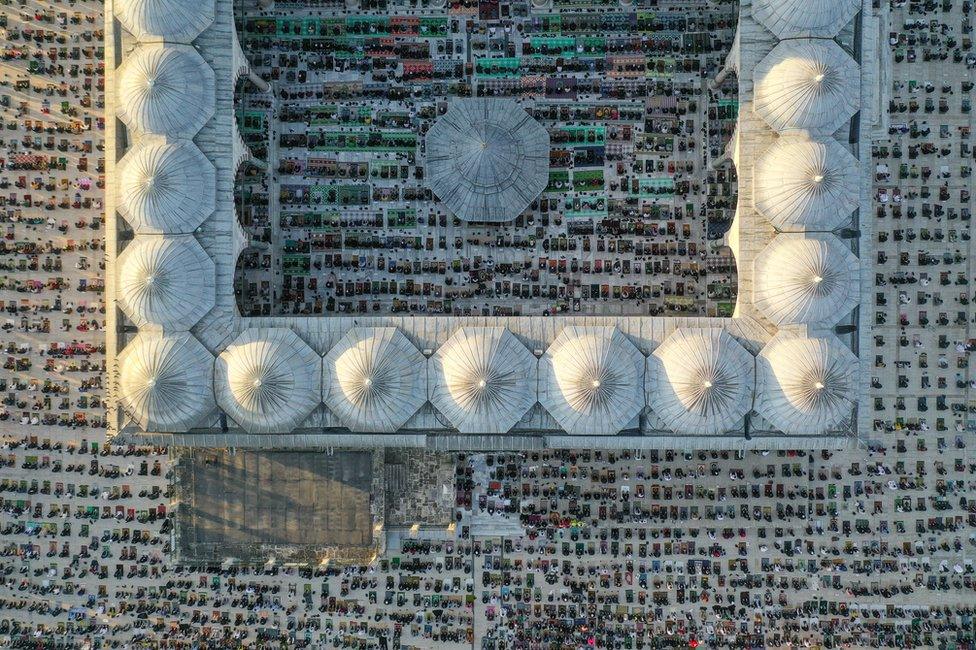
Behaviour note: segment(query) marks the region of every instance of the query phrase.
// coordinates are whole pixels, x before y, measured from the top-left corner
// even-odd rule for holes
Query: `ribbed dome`
[[[287,433],[298,427],[321,402],[321,358],[290,329],[279,328],[263,329],[256,328],[244,331],[217,359],[215,370],[215,391],[218,404],[233,421],[250,433]]]
[[[425,372],[426,359],[400,331],[391,327],[377,328],[355,328],[349,331],[323,359],[323,394],[326,407],[340,418],[345,426],[354,431],[375,432],[395,432],[426,403],[427,382]]]
[[[214,114],[215,98],[214,72],[194,48],[186,45],[142,44],[120,66],[118,77],[118,110],[120,119],[129,127],[139,132],[163,135],[174,138],[192,138]]]
[[[187,333],[163,335],[157,333],[141,332],[118,355],[120,404],[144,431],[182,433],[196,426],[202,426],[204,418],[215,410],[213,390],[213,356],[193,337]]]
[[[754,200],[756,208],[780,231],[830,231],[849,222],[851,213],[858,203],[859,189],[859,162],[835,140],[828,138],[822,142],[804,139],[788,139],[779,141],[766,151],[755,165],[754,182]]]
[[[752,5],[752,13],[755,20],[767,28],[780,40],[794,38],[833,38],[849,23],[860,8],[861,4],[858,0],[755,0]]]
[[[853,407],[857,400],[857,377],[858,361],[855,355],[835,337],[813,338],[801,337],[782,331],[768,343],[757,358],[757,377],[758,385],[756,410],[772,425],[787,434],[820,434],[840,424],[852,415]]]
[[[825,327],[833,326],[857,305],[859,293],[859,261],[842,242],[833,235],[782,234],[775,237],[754,260],[754,304],[775,325],[798,324]]]
[[[138,326],[155,325],[166,329],[189,330],[215,305],[215,264],[192,235],[172,237],[147,236],[135,238],[117,259],[118,297],[121,308]]]
[[[444,115],[433,124],[426,135],[426,183],[438,198],[458,217],[467,221],[496,222],[514,220],[548,185],[550,139],[547,130],[530,116],[511,98],[470,98],[453,101]]]
[[[848,121],[859,109],[860,69],[853,59],[832,41],[802,40],[781,41],[754,69],[754,109],[774,130],[781,131],[792,129],[810,129],[829,134],[833,133]]]
[[[509,330],[499,327],[464,327],[455,332],[429,360],[430,401],[461,433],[504,433],[510,430],[537,401],[538,361]]]
[[[124,27],[139,41],[164,41],[172,43],[189,43],[214,22],[215,14],[214,0],[116,0],[114,7],[115,14]]]
[[[595,327],[567,326],[557,337],[540,361],[540,390],[539,401],[567,433],[582,435],[612,435],[620,431],[643,410],[644,357],[638,348],[615,327]]]
[[[755,380],[754,357],[724,330],[717,328],[678,328],[649,356],[647,372],[648,386],[647,402],[656,413],[677,434],[716,435],[738,427],[746,414],[751,410]]]
[[[191,140],[164,141],[145,138],[124,156],[118,167],[118,207],[121,214],[138,234],[170,234],[191,233],[215,210],[215,168]]]

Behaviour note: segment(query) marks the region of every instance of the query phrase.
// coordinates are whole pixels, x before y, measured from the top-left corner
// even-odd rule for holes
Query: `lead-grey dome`
[[[352,328],[323,359],[323,396],[326,407],[337,415],[345,426],[353,431],[390,432],[398,430],[423,406],[427,399],[426,359],[404,334],[394,327]]]
[[[157,326],[167,330],[189,330],[215,305],[215,264],[192,235],[162,237],[154,236],[136,237],[117,259],[118,301],[122,309],[139,327]]]
[[[540,384],[539,401],[567,433],[575,435],[610,435],[618,433],[644,409],[644,356],[632,342],[615,327],[602,327],[568,326],[562,331],[543,356],[539,365]]]
[[[678,328],[648,357],[647,374],[647,403],[671,430],[681,434],[716,435],[736,428],[751,409],[755,384],[755,362],[752,355],[724,330],[717,328]]]
[[[290,329],[282,328],[246,329],[220,355],[215,364],[215,391],[217,402],[230,418],[250,433],[287,433],[298,427],[321,402],[321,386],[322,368],[321,357]]]
[[[795,38],[833,38],[848,24],[862,5],[859,0],[753,0],[752,13],[755,20],[767,28],[780,40]]]
[[[215,0],[115,0],[114,5],[114,12],[124,27],[140,41],[164,41],[174,43],[189,43],[213,23],[215,16]]]
[[[857,379],[858,361],[854,354],[833,335],[811,338],[782,330],[763,349],[757,359],[757,395],[756,410],[772,425],[787,434],[819,434],[836,427],[852,415],[853,407],[857,400]]]
[[[118,71],[118,116],[128,127],[140,133],[152,133],[174,138],[192,138],[214,114],[215,102],[215,74],[196,49],[188,45],[142,44],[123,62]]]
[[[426,183],[438,198],[455,214],[466,221],[497,222],[513,220],[544,190],[548,182],[549,154],[549,134],[512,99],[479,99],[454,100],[445,115],[432,126],[426,136]]]
[[[756,257],[754,261],[754,304],[770,321],[779,326],[790,324],[804,324],[816,327],[830,327],[848,314],[857,305],[859,293],[859,265],[857,259],[846,245],[833,235],[779,234]]]
[[[798,39],[780,42],[754,69],[754,109],[774,130],[807,129],[829,134],[835,132],[860,109],[860,70],[855,61],[835,42],[826,40]]]
[[[117,361],[119,368],[119,392],[120,402],[124,409],[144,431],[182,433],[195,426],[201,425],[204,418],[215,410],[213,387],[214,358],[204,346],[188,333],[165,335],[156,333],[140,332],[120,353]]]
[[[215,170],[213,165],[191,140],[167,141],[163,138],[145,137],[122,158],[117,168],[118,185],[117,190],[119,212],[138,234],[172,234],[191,233],[214,211],[216,202]]]
[[[780,231],[830,231],[850,221],[851,212],[857,206],[859,191],[859,163],[837,140],[828,137],[822,141],[784,137],[769,148],[754,165],[754,201],[756,209],[768,219]]]
[[[500,327],[464,327],[455,332],[437,351],[429,361],[430,401],[461,433],[504,433],[510,430],[537,401],[538,361],[508,329]]]

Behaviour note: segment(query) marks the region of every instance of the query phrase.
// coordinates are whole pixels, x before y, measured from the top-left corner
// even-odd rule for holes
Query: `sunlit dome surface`
[[[755,0],[752,5],[752,13],[755,20],[767,28],[779,39],[800,38],[833,38],[851,21],[862,5],[858,0]]]
[[[136,422],[143,431],[152,432],[180,433],[204,424],[203,419],[214,412],[213,377],[214,357],[194,337],[187,333],[162,335],[158,333],[141,332],[118,355],[119,377],[119,397],[122,407]]]
[[[852,212],[858,204],[859,190],[859,163],[841,144],[830,137],[821,142],[807,139],[781,140],[768,149],[755,164],[754,182],[754,200],[756,209],[770,220],[773,226],[782,231],[830,231],[849,222]]]
[[[549,133],[512,99],[456,99],[450,105],[447,113],[435,122],[426,135],[426,182],[435,195],[458,217],[468,221],[483,222],[512,221],[547,187],[549,164]]]
[[[754,69],[754,109],[774,130],[781,131],[792,129],[809,129],[829,134],[839,129],[859,110],[860,70],[856,62],[833,41],[800,39],[780,42]]]
[[[118,299],[123,310],[138,326],[155,325],[165,329],[188,330],[194,325],[213,307],[215,300],[215,264],[193,237],[188,235],[172,237],[147,236],[135,238],[117,259]]]
[[[168,234],[191,233],[215,210],[215,170],[213,165],[191,140],[177,140],[170,142],[152,141],[149,137],[128,152],[117,167],[118,185],[118,205],[120,213],[138,234]]]
[[[568,326],[557,337],[540,361],[540,388],[539,401],[567,433],[579,435],[615,435],[643,411],[644,357],[638,348],[622,333],[614,327],[596,327]]]
[[[173,138],[192,138],[213,115],[215,104],[214,72],[194,48],[187,45],[142,44],[125,59],[118,72],[118,110],[120,119],[130,128],[138,132],[163,135]]]
[[[174,43],[189,43],[214,22],[215,4],[213,0],[116,0],[114,7],[115,14],[124,27],[140,41],[164,41]]]
[[[755,358],[724,330],[717,328],[680,328],[671,334],[649,357],[647,370],[648,404],[670,429],[681,434],[716,435],[739,427],[745,415],[751,410],[755,383]]]
[[[244,332],[220,354],[215,365],[215,391],[218,404],[234,422],[250,433],[282,433],[292,431],[300,425],[321,401],[321,358],[290,329],[280,328],[261,329],[255,327]]]
[[[326,407],[337,415],[346,427],[354,431],[372,432],[397,431],[427,400],[426,359],[401,331],[391,327],[377,328],[355,328],[349,331],[323,359],[323,394]]]
[[[826,327],[834,325],[849,313],[857,305],[859,293],[859,265],[857,259],[843,242],[833,235],[780,234],[776,236],[754,260],[754,304],[775,325],[798,324]]]
[[[508,329],[497,327],[463,327],[456,332],[437,351],[429,361],[430,401],[461,433],[504,433],[510,430],[537,401],[538,361]]]
[[[853,406],[857,399],[857,383],[858,360],[854,354],[832,335],[821,338],[809,338],[781,332],[768,343],[757,358],[757,377],[758,385],[756,410],[772,425],[787,434],[820,434],[840,425],[852,415]]]

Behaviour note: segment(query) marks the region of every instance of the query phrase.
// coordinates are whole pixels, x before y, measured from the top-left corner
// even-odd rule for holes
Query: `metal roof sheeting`
[[[255,329],[244,330],[219,356],[215,365],[215,390],[217,402],[230,418],[249,433],[283,433],[296,429],[321,402],[321,358],[290,329],[281,328]]]
[[[139,327],[156,326],[169,330],[189,330],[215,305],[215,266],[213,261],[191,235],[171,237],[148,236],[135,238],[117,259],[118,300],[123,310]]]
[[[764,347],[757,359],[757,393],[756,410],[776,428],[787,434],[820,434],[836,427],[852,414],[857,392],[858,361],[855,355],[833,335],[817,338],[809,338],[782,331]]]
[[[396,431],[423,406],[427,399],[426,359],[398,329],[391,327],[351,329],[323,358],[323,397],[327,408],[336,414],[347,428],[353,431],[382,432]]]
[[[754,357],[724,330],[717,328],[681,328],[674,331],[649,357],[647,373],[648,381],[647,402],[651,409],[674,431],[681,434],[716,435],[740,426],[745,415],[751,410],[755,380]]]
[[[830,327],[846,316],[857,305],[859,296],[859,263],[848,247],[836,237],[828,234],[818,235],[782,234],[775,237],[756,257],[754,263],[754,304],[772,322],[778,326],[793,324],[805,324],[822,327]]]
[[[200,424],[206,416],[214,412],[213,380],[214,358],[194,337],[187,333],[163,335],[150,332],[141,332],[120,352],[119,400],[124,409],[144,431],[180,433]]]
[[[800,39],[780,42],[754,69],[754,109],[774,130],[805,129],[831,134],[847,123],[860,108],[860,69],[854,60],[833,41]]]
[[[429,360],[430,402],[462,433],[504,433],[510,430],[537,401],[538,361],[508,329],[497,327],[464,327],[455,332]]]
[[[617,433],[641,413],[644,407],[644,356],[634,344],[615,327],[594,327],[568,326],[559,334],[540,361],[540,388],[539,401],[567,433],[575,435],[609,435]]]

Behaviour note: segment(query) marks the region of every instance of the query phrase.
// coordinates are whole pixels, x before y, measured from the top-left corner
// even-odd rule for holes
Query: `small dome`
[[[472,98],[452,101],[446,114],[436,121],[426,134],[426,183],[433,193],[460,219],[477,222],[498,222],[514,220],[539,196],[548,184],[550,138],[547,130],[526,113],[512,98]]]
[[[287,433],[297,428],[321,402],[321,358],[290,329],[281,328],[255,329],[244,330],[218,357],[215,368],[215,390],[218,404],[234,422],[250,433]]]
[[[756,410],[772,425],[786,434],[821,434],[836,427],[852,416],[857,397],[857,382],[858,360],[836,337],[808,338],[781,331],[764,348],[757,359],[757,380],[758,384]]]
[[[859,293],[859,261],[840,240],[832,235],[779,234],[754,259],[754,304],[770,321],[779,326],[790,324],[805,324],[817,327],[830,327],[847,315],[857,305]]]
[[[215,304],[215,264],[193,236],[161,237],[136,237],[117,259],[118,297],[121,308],[138,326],[155,325],[165,329],[190,330]]]
[[[774,130],[808,129],[832,135],[859,110],[860,70],[854,60],[833,41],[800,39],[780,42],[754,69],[754,109]]]
[[[579,435],[615,435],[643,411],[644,355],[627,337],[614,327],[595,327],[567,326],[557,337],[540,361],[540,388],[539,401],[567,433]]]
[[[795,38],[833,38],[850,22],[862,5],[858,0],[755,0],[752,5],[752,13],[755,20],[767,28],[780,40]]]
[[[751,410],[755,383],[755,358],[724,330],[717,328],[678,328],[649,356],[647,372],[648,384],[647,402],[656,413],[675,433],[699,435],[717,435],[739,427],[746,413]]]
[[[183,433],[196,426],[201,426],[205,417],[213,413],[216,407],[213,394],[213,355],[188,333],[162,335],[158,333],[141,332],[118,355],[120,404],[145,432]]]
[[[762,214],[780,231],[831,231],[849,222],[852,212],[858,204],[859,190],[859,165],[857,160],[835,140],[829,138],[823,141],[782,139],[765,152],[755,165],[754,181],[754,200],[756,209]]]
[[[118,210],[138,234],[176,234],[191,233],[215,210],[215,168],[191,140],[156,141],[152,138],[145,138],[125,155],[117,167],[118,183]]]
[[[426,359],[399,329],[391,327],[377,328],[355,328],[349,331],[323,359],[324,405],[341,419],[344,425],[353,431],[376,432],[394,432],[401,428],[426,402],[427,383],[425,373],[417,371],[425,366]]]
[[[142,44],[121,65],[118,72],[118,110],[120,119],[130,128],[140,133],[150,133],[176,138],[192,138],[213,117],[215,105],[214,72],[194,48],[186,45]]]
[[[510,430],[537,401],[538,361],[511,332],[501,327],[463,327],[453,334],[429,360],[430,401],[461,433],[504,433]]]
[[[114,4],[115,15],[123,26],[139,41],[164,41],[172,43],[189,43],[213,23],[215,16],[215,4],[213,0],[204,0],[191,2],[187,0],[116,0]]]

